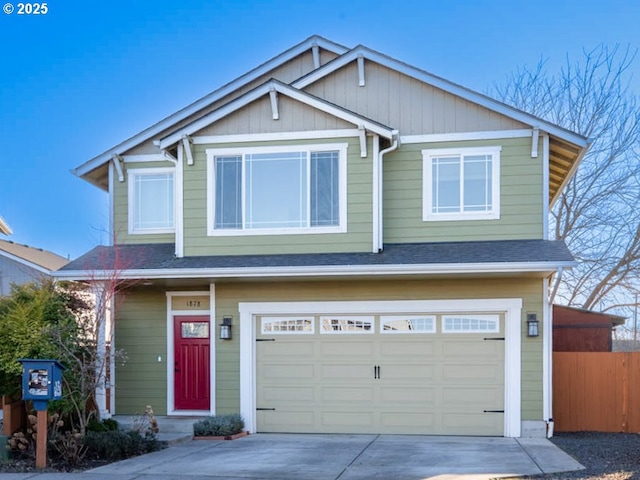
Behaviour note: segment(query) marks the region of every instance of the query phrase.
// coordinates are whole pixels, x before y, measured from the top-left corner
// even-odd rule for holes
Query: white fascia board
[[[325,139],[346,138],[357,137],[360,131],[356,128],[351,129],[321,130],[281,132],[246,134],[212,135],[207,135],[191,137],[194,145],[206,145],[224,143],[242,143],[272,141],[295,140]]]
[[[510,274],[517,273],[553,273],[559,268],[572,268],[578,264],[574,262],[524,262],[518,263],[456,264],[435,265],[431,264],[399,265],[360,265],[281,267],[258,267],[182,269],[141,269],[123,270],[119,272],[119,277],[123,279],[150,279],[227,278],[296,277],[365,276],[379,277],[391,275],[397,276],[406,275],[436,275],[459,274],[498,273]],[[112,278],[112,271],[59,271],[51,274],[58,278],[77,280]]]
[[[315,44],[328,51],[341,55],[348,51],[346,47],[319,36],[312,36],[300,43],[253,69],[245,74],[226,84],[144,130],[72,170],[73,174],[79,177],[91,171],[110,160],[114,154],[120,154],[147,140],[156,136],[173,125],[182,121],[208,105],[239,89],[272,70],[310,49]]]
[[[2,250],[0,250],[0,255],[6,258],[19,263],[30,268],[39,272],[47,275],[51,275],[53,271],[46,269],[46,268],[27,260],[23,258],[12,254]]]
[[[349,63],[356,60],[361,55],[366,59],[370,60],[435,87],[513,119],[531,126],[539,126],[543,130],[566,141],[581,147],[587,147],[587,139],[580,135],[516,109],[492,98],[459,85],[363,46],[359,45],[348,52],[310,73],[291,83],[292,87],[302,89]]]
[[[514,130],[480,131],[474,132],[442,133],[434,134],[412,135],[401,136],[399,141],[403,144],[436,143],[434,142],[464,141],[481,140],[489,140],[513,138],[532,138],[532,129],[516,129]]]
[[[325,101],[307,93],[291,87],[276,80],[270,80],[216,110],[163,138],[158,143],[159,148],[165,149],[176,143],[185,135],[191,135],[238,110],[261,97],[270,94],[273,90],[288,97],[358,126],[363,125],[367,130],[391,140],[394,130],[389,127],[383,126],[367,118]]]

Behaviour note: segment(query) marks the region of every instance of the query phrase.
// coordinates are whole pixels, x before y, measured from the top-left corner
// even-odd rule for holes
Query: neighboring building
[[[0,217],[0,234],[7,235],[11,235],[12,231],[8,224],[6,223],[2,217]]]
[[[563,352],[583,352],[612,351],[613,343],[613,334],[614,328],[625,324],[625,318],[620,316],[559,305],[553,305],[553,351]]]
[[[314,36],[75,169],[75,174],[109,193],[114,245],[97,247],[58,272],[61,279],[101,280],[101,272],[115,267],[119,277],[133,282],[115,316],[115,347],[127,351],[128,362],[114,367],[112,413],[134,414],[150,403],[160,415],[204,415],[241,411],[251,432],[319,432],[445,434],[509,436],[544,435],[551,412],[551,309],[547,294],[553,273],[576,264],[563,242],[546,241],[548,211],[589,147],[586,138],[362,46],[351,49]],[[537,318],[541,336],[527,337],[526,320]]]
[[[69,263],[68,259],[48,251],[4,240],[0,240],[0,296],[7,295],[10,293],[12,284],[22,284],[36,281],[45,276],[50,276],[52,272]]]

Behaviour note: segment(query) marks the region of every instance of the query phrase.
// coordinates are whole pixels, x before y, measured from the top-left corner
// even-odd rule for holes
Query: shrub
[[[87,431],[84,437],[83,443],[87,450],[87,454],[91,457],[112,460],[117,460],[158,450],[161,448],[161,444],[155,439],[144,438],[138,431],[127,431],[111,430],[109,431],[99,432]]]
[[[228,414],[209,417],[195,422],[193,426],[195,436],[227,436],[242,432],[244,428],[244,421],[240,414]]]
[[[95,419],[91,419],[86,427],[86,431],[99,432],[103,432],[117,430],[119,426],[117,421],[113,419],[103,419],[102,421],[98,421]]]

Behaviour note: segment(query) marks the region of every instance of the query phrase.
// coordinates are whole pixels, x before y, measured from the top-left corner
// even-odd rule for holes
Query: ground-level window
[[[475,148],[441,149],[435,150],[426,149],[422,150],[423,160],[423,221],[447,220],[469,220],[496,219],[500,218],[500,147],[479,147]]]
[[[346,227],[346,144],[279,147],[260,147],[207,150],[208,162],[208,215],[209,235],[275,234],[282,233],[324,233],[345,231]]]

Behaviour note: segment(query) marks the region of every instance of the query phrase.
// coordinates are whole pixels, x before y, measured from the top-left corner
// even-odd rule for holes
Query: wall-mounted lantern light
[[[220,326],[220,339],[224,340],[228,340],[232,339],[232,316],[226,316],[222,318],[222,323],[218,326]]]
[[[527,313],[527,337],[535,337],[539,336],[539,322],[537,318],[537,313]]]

